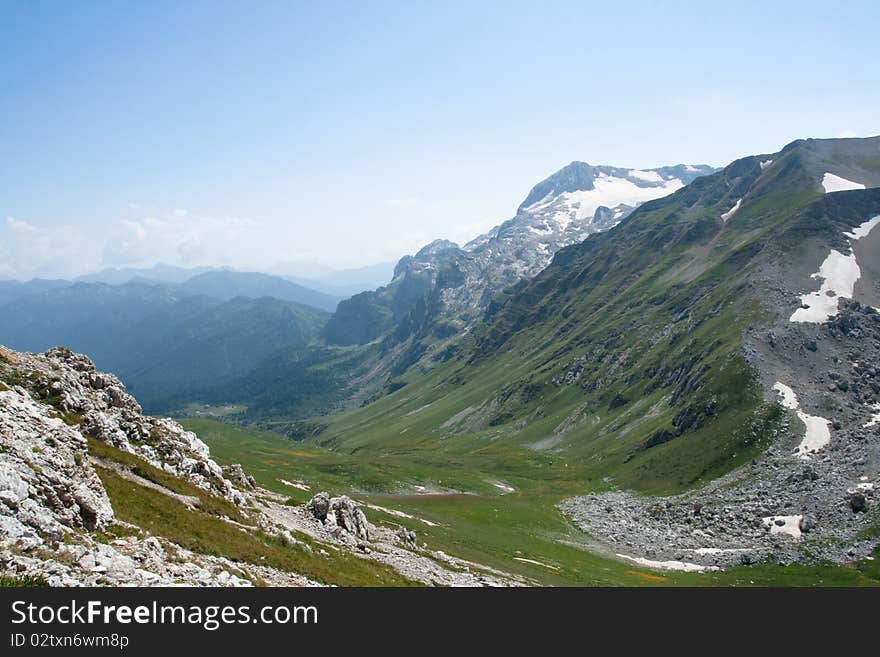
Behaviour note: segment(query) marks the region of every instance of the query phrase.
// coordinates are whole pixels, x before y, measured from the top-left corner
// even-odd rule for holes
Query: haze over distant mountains
[[[93,273],[80,276],[74,280],[85,282],[98,282],[113,285],[120,285],[139,279],[149,280],[166,283],[180,284],[198,275],[211,272],[228,271],[246,274],[260,274],[290,280],[306,288],[333,297],[344,298],[363,291],[375,289],[389,282],[393,273],[395,262],[378,263],[362,267],[346,269],[336,269],[315,263],[288,262],[270,266],[264,271],[246,272],[228,267],[197,267],[187,268],[167,265],[160,263],[150,268],[109,268]],[[0,281],[1,286],[6,281]]]
[[[160,263],[152,267],[146,268],[109,268],[93,273],[80,276],[74,280],[87,283],[103,283],[111,285],[123,285],[135,279],[143,279],[166,283],[179,284],[194,276],[218,269],[211,267],[201,267],[187,268],[167,265]]]
[[[267,269],[267,273],[283,277],[307,287],[333,296],[348,297],[363,291],[372,290],[388,283],[393,275],[396,262],[383,262],[356,268],[336,270],[318,264],[280,263]]]

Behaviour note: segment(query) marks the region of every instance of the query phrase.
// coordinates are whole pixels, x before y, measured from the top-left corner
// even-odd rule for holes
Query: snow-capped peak
[[[518,209],[516,217],[490,232],[480,236],[465,245],[464,250],[474,253],[497,244],[502,239],[509,241],[519,232],[524,238],[539,238],[544,246],[538,250],[541,268],[558,249],[615,226],[640,204],[673,193],[697,177],[711,173],[713,169],[707,166],[681,165],[651,169],[634,169],[606,166],[595,166],[582,162],[572,162],[535,186]]]

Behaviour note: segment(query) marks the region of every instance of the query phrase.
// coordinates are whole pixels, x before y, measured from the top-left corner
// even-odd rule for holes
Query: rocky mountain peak
[[[529,206],[543,199],[549,195],[557,195],[562,193],[593,189],[593,181],[596,175],[596,168],[584,162],[573,161],[536,185],[532,189],[518,208],[521,209]]]
[[[389,332],[414,310],[421,316],[403,325],[427,327],[433,320],[424,313],[442,313],[448,321],[446,332],[463,329],[476,319],[493,294],[541,271],[558,250],[618,225],[641,203],[673,193],[698,177],[715,171],[709,166],[678,165],[653,169],[631,169],[609,166],[596,166],[575,160],[533,187],[513,217],[460,247],[451,241],[438,239],[422,248],[415,255],[402,258],[396,266],[392,282],[387,286],[342,302],[325,330],[329,342],[345,344],[369,342]],[[352,324],[364,326],[364,330],[352,330]],[[394,330],[395,340],[400,339],[401,330]]]
[[[427,245],[418,251],[415,257],[417,259],[424,259],[437,254],[450,250],[455,250],[459,249],[459,245],[451,241],[443,239],[437,239]]]

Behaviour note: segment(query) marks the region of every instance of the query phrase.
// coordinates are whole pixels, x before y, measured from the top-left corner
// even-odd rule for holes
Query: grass
[[[0,588],[24,588],[49,587],[48,581],[41,575],[0,575]]]
[[[298,573],[324,583],[345,586],[404,586],[412,584],[391,568],[342,552],[326,555],[320,554],[320,547],[305,536],[299,535],[294,545],[282,538],[269,536],[257,528],[244,529],[217,516],[217,510],[224,510],[224,515],[248,522],[239,512],[229,513],[225,501],[177,479],[158,476],[161,472],[132,455],[99,443],[90,443],[90,452],[128,467],[142,476],[182,494],[199,496],[200,509],[192,509],[160,491],[145,487],[124,478],[114,470],[98,466],[97,471],[108,493],[117,518],[140,527],[144,532],[163,537],[197,553],[225,557],[237,562],[270,566],[286,571]]]
[[[90,454],[95,457],[108,460],[124,467],[128,470],[137,475],[181,495],[198,498],[200,511],[219,517],[227,517],[242,523],[246,521],[237,506],[224,499],[212,494],[197,486],[157,468],[131,453],[116,448],[88,436],[88,449]]]
[[[402,524],[418,533],[418,543],[426,542],[429,547],[530,578],[543,585],[632,586],[735,586],[746,585],[845,586],[880,585],[871,561],[851,567],[759,565],[706,574],[662,573],[635,567],[592,551],[587,537],[556,510],[554,505],[564,498],[604,484],[601,480],[588,481],[585,465],[539,454],[495,440],[474,447],[467,438],[456,444],[455,439],[384,443],[382,449],[363,456],[339,453],[291,441],[281,435],[224,424],[204,419],[185,419],[185,427],[196,432],[210,446],[213,456],[222,462],[241,462],[261,485],[303,503],[311,494],[282,484],[281,479],[306,482],[314,490],[351,494],[357,499],[401,511],[437,524],[432,527],[418,520],[406,520],[367,508],[368,519],[392,526]],[[414,485],[445,486],[474,494],[442,495],[404,494]],[[504,495],[490,482],[500,479],[516,487],[516,493]],[[518,559],[530,559],[547,565],[535,565]]]

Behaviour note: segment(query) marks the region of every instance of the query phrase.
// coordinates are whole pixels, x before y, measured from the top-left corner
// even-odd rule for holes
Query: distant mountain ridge
[[[63,346],[89,352],[96,362],[115,372],[150,405],[156,400],[181,395],[187,388],[203,386],[243,375],[277,352],[292,347],[301,348],[315,339],[329,316],[326,311],[262,294],[255,298],[238,295],[219,298],[199,293],[199,285],[188,288],[149,281],[137,281],[118,286],[81,282],[29,295],[8,303],[0,309],[0,341],[22,351],[39,352],[53,346]],[[282,280],[283,285],[299,287]]]
[[[129,285],[160,286],[175,290],[180,296],[204,295],[228,301],[237,296],[251,298],[270,297],[302,304],[330,312],[334,310],[341,296],[327,294],[281,277],[255,272],[242,272],[224,268],[199,268],[189,269],[160,265],[145,269],[110,269],[73,280],[51,280],[35,279],[27,282],[13,281],[0,281],[0,307],[21,298],[49,291],[77,285],[96,284],[120,287]]]
[[[123,285],[137,279],[151,280],[169,284],[180,284],[193,277],[207,272],[220,270],[224,268],[214,267],[197,267],[189,268],[173,266],[160,263],[152,267],[146,268],[125,267],[121,268],[107,268],[100,271],[76,277],[75,281],[89,283],[102,283],[112,285]]]
[[[25,282],[13,280],[4,280],[0,281],[0,307],[19,298],[48,291],[54,289],[68,286],[72,283],[66,280],[58,279],[32,279]]]
[[[191,277],[177,287],[180,291],[190,294],[199,294],[227,301],[237,297],[255,298],[270,297],[309,306],[330,312],[335,310],[340,298],[321,293],[280,277],[254,272],[210,271]]]

